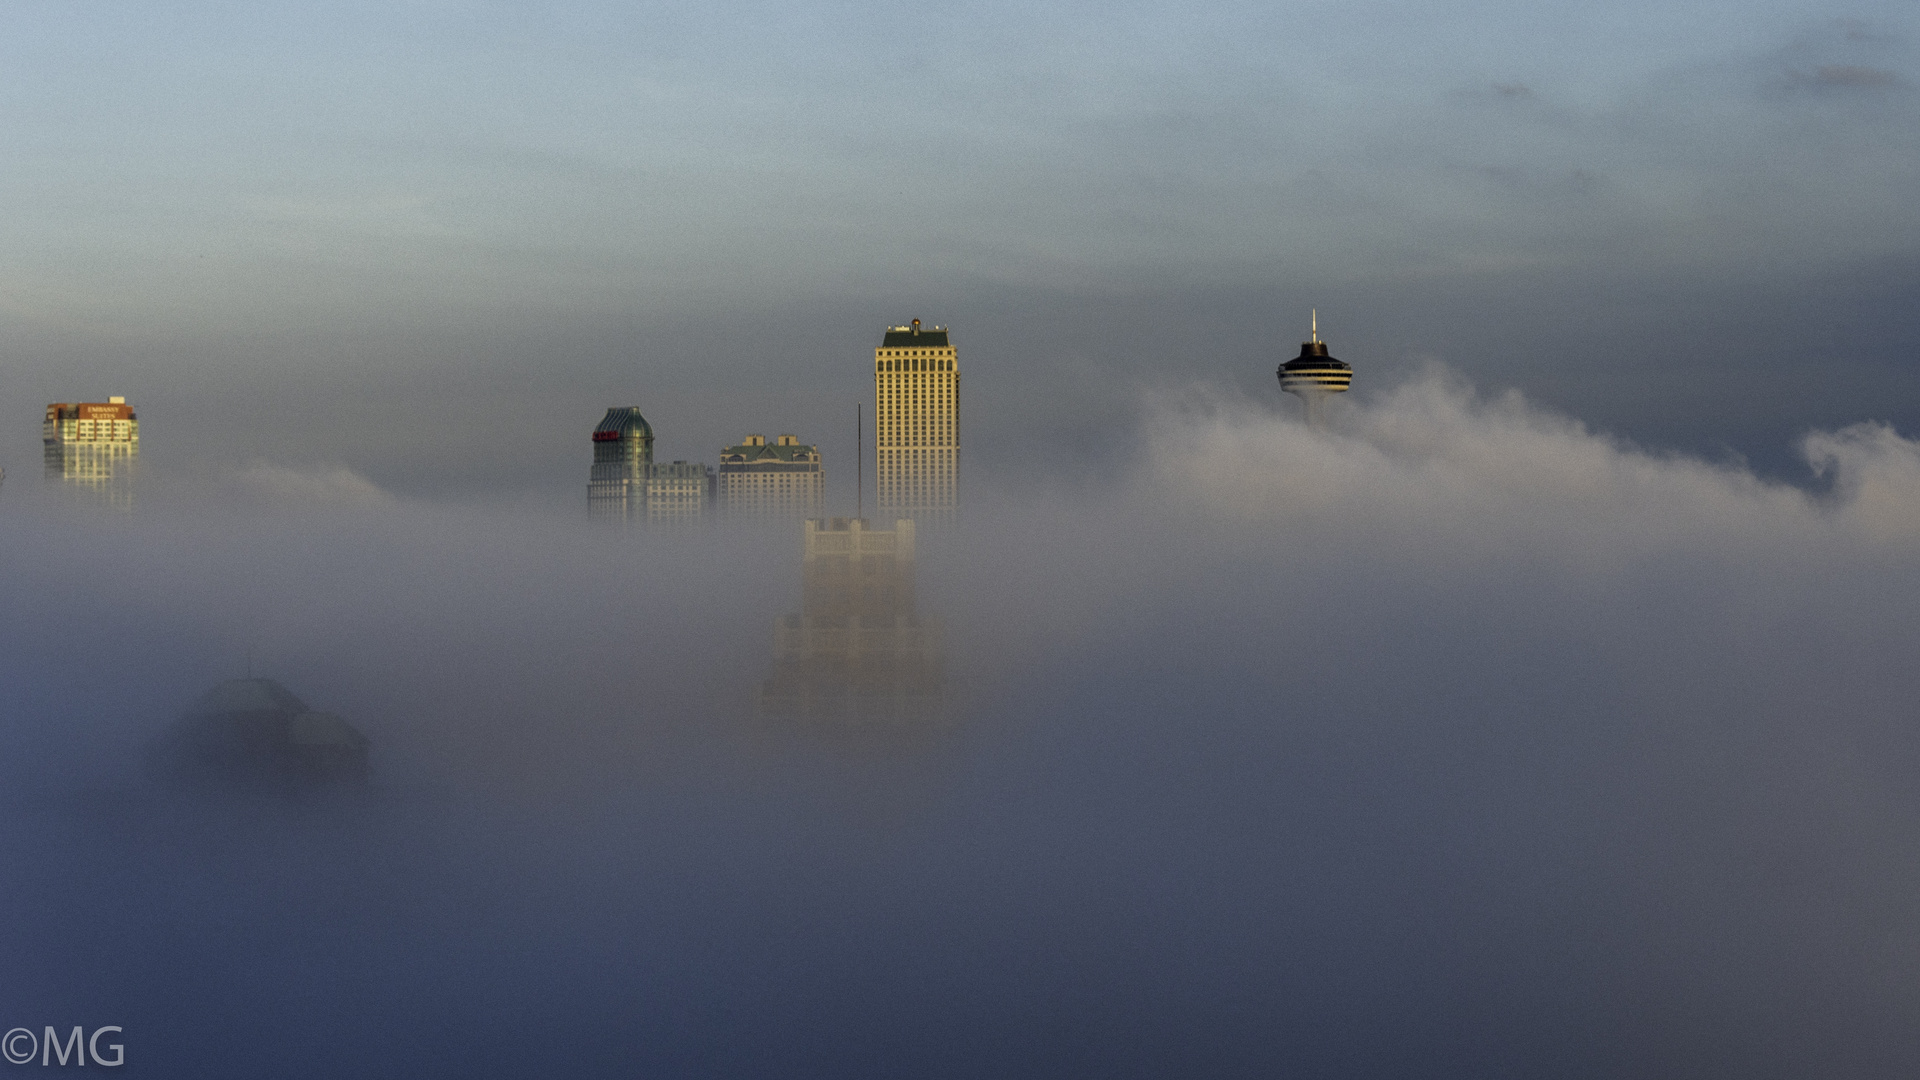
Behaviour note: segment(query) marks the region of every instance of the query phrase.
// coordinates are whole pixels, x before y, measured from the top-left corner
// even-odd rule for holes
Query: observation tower
[[[1299,396],[1305,405],[1307,421],[1316,427],[1323,421],[1322,410],[1328,396],[1348,390],[1352,380],[1352,370],[1349,365],[1330,356],[1326,344],[1317,337],[1317,309],[1311,316],[1312,323],[1310,340],[1302,344],[1299,356],[1281,365],[1277,372],[1282,391]]]

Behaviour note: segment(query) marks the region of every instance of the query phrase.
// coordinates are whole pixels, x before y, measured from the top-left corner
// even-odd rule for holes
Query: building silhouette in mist
[[[708,466],[682,461],[660,464],[653,461],[654,432],[637,407],[611,407],[592,433],[593,458],[588,485],[588,513],[596,519],[656,522],[686,521],[703,518],[714,499],[714,472]]]
[[[820,515],[824,498],[824,475],[818,446],[800,444],[795,436],[783,433],[772,445],[761,435],[747,435],[741,444],[722,449],[717,478],[717,499],[720,510],[730,515],[805,518]]]
[[[891,530],[873,530],[864,518],[808,519],[803,527],[802,609],[775,621],[773,671],[762,684],[756,700],[763,718],[842,724],[925,724],[945,715],[944,633],[939,621],[920,617],[915,606],[915,522],[900,518]]]
[[[139,420],[124,397],[114,396],[104,403],[55,403],[47,406],[43,428],[43,451],[47,478],[91,491],[115,506],[131,507],[133,473],[139,454]]]
[[[882,518],[912,518],[928,521],[949,520],[957,509],[960,461],[960,379],[956,353],[945,326],[923,329],[917,318],[910,325],[888,327],[874,355],[876,491]]]
[[[231,679],[212,688],[192,705],[148,748],[147,767],[153,778],[173,785],[214,790],[289,793],[327,787],[356,786],[368,779],[369,739],[335,714],[315,711],[271,678]]]

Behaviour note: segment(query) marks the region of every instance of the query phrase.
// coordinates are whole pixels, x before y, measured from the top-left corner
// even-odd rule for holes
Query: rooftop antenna
[[[1311,341],[1317,343],[1319,339],[1317,335],[1317,309],[1310,309],[1311,315]]]
[[[857,518],[864,519],[864,472],[862,416],[863,402],[856,402],[856,448]]]

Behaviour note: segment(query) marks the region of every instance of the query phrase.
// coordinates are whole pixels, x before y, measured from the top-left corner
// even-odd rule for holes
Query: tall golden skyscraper
[[[875,448],[880,518],[951,519],[957,505],[960,438],[959,375],[956,356],[945,327],[923,329],[917,318],[910,325],[889,327],[875,353]]]

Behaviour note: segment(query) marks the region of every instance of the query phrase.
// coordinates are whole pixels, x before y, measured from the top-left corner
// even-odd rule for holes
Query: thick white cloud
[[[1856,587],[1887,571],[1920,569],[1920,461],[1915,443],[1876,423],[1806,436],[1803,485],[1763,479],[1743,466],[1639,448],[1508,393],[1487,398],[1438,365],[1370,402],[1336,401],[1324,431],[1303,424],[1295,402],[1258,402],[1210,387],[1155,395],[1147,403],[1134,471],[1123,486],[1051,494],[1003,517],[988,512],[970,541],[954,544],[968,577],[1016,584],[992,602],[1031,614],[1027,624],[1040,639],[1062,639],[1055,616],[1082,630],[1119,612],[1150,610],[1190,627],[1211,618],[1279,630],[1310,596],[1313,612],[1348,605],[1376,612],[1383,596],[1434,586],[1485,590],[1471,605],[1505,604],[1514,618],[1560,602],[1564,591],[1633,590],[1648,572],[1682,572],[1729,603],[1813,591],[1842,578]],[[1212,611],[1191,607],[1194,596],[1222,606]],[[1854,601],[1850,592],[1830,601],[1843,608]]]
[[[1147,495],[1205,519],[1264,525],[1281,537],[1345,532],[1345,540],[1367,547],[1419,548],[1423,560],[1451,552],[1468,559],[1490,550],[1601,557],[1671,549],[1852,543],[1892,511],[1881,502],[1920,507],[1920,468],[1914,468],[1915,444],[1880,426],[1867,426],[1808,437],[1808,453],[1836,482],[1838,497],[1824,501],[1785,483],[1763,481],[1741,467],[1641,449],[1590,430],[1578,421],[1529,404],[1517,391],[1486,399],[1442,369],[1432,368],[1365,408],[1335,403],[1336,423],[1317,431],[1296,420],[1290,399],[1278,409],[1235,399],[1168,400],[1155,409]],[[1890,534],[1882,523],[1872,529],[1882,539],[1920,544],[1920,531]]]

